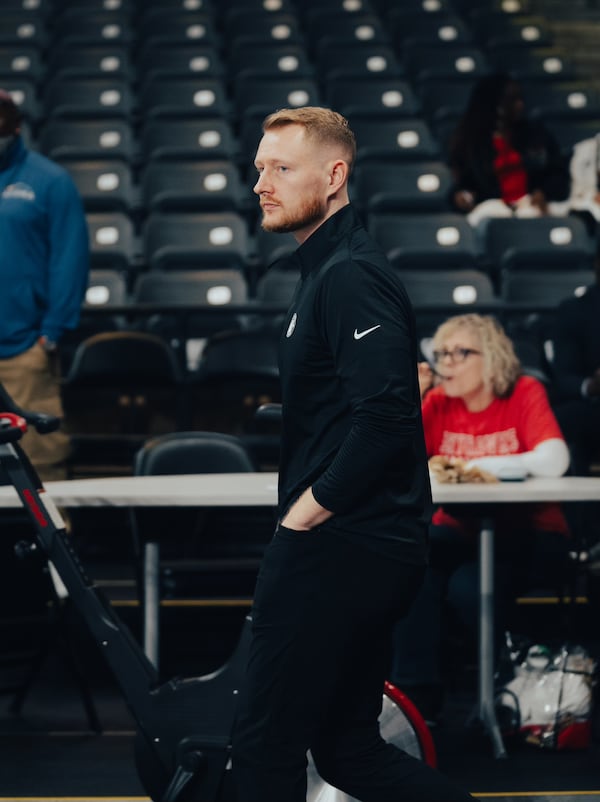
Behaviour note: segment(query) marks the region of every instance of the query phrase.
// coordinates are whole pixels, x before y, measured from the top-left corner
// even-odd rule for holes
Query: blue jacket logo
[[[7,185],[2,192],[2,199],[15,198],[31,201],[35,201],[35,193],[33,189],[30,185],[20,182],[8,185]]]

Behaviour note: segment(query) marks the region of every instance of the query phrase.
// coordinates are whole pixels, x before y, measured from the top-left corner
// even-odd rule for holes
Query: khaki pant
[[[18,405],[24,409],[53,415],[63,418],[63,411],[60,393],[58,358],[56,354],[49,354],[37,343],[28,350],[16,356],[6,359],[0,359],[0,381],[5,389]],[[65,479],[67,475],[65,462],[70,452],[70,441],[66,433],[61,430],[48,434],[40,435],[31,427],[23,437],[21,444],[43,481]]]

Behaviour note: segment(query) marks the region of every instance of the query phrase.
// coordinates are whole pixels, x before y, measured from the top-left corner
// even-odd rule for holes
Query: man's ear
[[[336,160],[332,165],[330,172],[330,185],[334,191],[337,191],[345,185],[348,179],[349,171],[349,165],[343,160]]]

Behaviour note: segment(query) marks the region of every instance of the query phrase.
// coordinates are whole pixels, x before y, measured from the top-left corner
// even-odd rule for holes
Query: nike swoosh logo
[[[359,340],[370,333],[381,327],[381,323],[360,332],[356,328],[354,331],[354,339]]]

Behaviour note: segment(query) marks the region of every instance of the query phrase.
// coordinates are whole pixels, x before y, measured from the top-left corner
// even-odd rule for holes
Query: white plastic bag
[[[529,648],[524,660],[515,667],[514,676],[500,691],[496,698],[497,712],[506,735],[520,734],[526,742],[540,747],[554,750],[587,748],[591,740],[592,693],[595,668],[594,661],[582,646],[563,646],[553,654],[546,647],[535,645]]]

